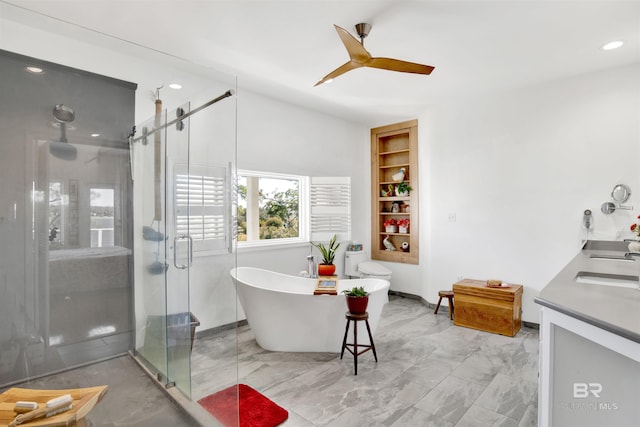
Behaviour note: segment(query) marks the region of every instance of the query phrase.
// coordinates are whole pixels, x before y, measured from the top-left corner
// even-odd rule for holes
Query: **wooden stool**
[[[342,360],[345,348],[354,355],[354,363],[355,375],[357,375],[357,356],[367,351],[372,350],[374,355],[375,360],[377,363],[377,356],[373,339],[368,321],[368,313],[360,314],[354,314],[350,312],[346,312],[345,317],[347,320],[346,328],[343,341],[340,360],[341,358]],[[366,325],[370,342],[370,345],[358,345],[357,338],[357,322],[364,320]],[[354,340],[353,344],[347,343],[347,337],[351,320],[354,322]],[[364,350],[358,352],[358,347],[364,348]],[[353,347],[353,351],[350,347],[349,346]]]
[[[454,305],[453,301],[454,295],[453,291],[439,291],[438,296],[439,294],[439,299],[435,309],[434,314],[437,314],[439,308],[443,298],[447,298],[448,299],[449,309],[450,319],[453,320]]]

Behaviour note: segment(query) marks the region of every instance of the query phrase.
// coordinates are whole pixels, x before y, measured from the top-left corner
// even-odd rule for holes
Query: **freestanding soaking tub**
[[[375,331],[383,308],[388,301],[389,282],[382,279],[342,279],[338,281],[338,295],[312,295],[317,283],[317,279],[286,275],[262,269],[249,267],[239,267],[231,270],[231,275],[236,285],[238,297],[247,318],[248,323],[259,345],[266,350],[289,352],[340,352],[346,324],[345,313],[347,311],[345,297],[340,291],[362,285],[369,294],[368,314],[372,335]],[[369,344],[368,336],[363,322],[359,322],[358,343]],[[350,335],[354,332],[351,326]]]

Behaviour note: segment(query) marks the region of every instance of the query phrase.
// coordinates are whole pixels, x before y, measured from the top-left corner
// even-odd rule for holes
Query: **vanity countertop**
[[[640,289],[628,288],[576,282],[576,277],[579,272],[585,272],[609,275],[640,276],[640,257],[634,257],[635,261],[629,261],[591,258],[592,255],[603,256],[623,256],[627,250],[627,242],[588,241],[585,246],[534,299],[537,303],[636,342],[640,343]]]

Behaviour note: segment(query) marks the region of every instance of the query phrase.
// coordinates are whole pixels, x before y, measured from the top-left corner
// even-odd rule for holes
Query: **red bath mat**
[[[203,407],[225,426],[230,427],[274,427],[285,421],[288,417],[288,411],[279,406],[263,395],[249,386],[243,384],[239,384],[227,388],[198,400],[198,403]],[[238,412],[240,420],[238,421]]]

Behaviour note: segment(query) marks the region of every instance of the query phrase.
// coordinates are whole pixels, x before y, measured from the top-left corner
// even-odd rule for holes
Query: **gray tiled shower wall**
[[[132,211],[130,166],[127,136],[134,126],[135,84],[0,50],[0,207],[0,386],[123,353],[131,347],[132,261]],[[96,196],[102,189],[110,193],[112,199],[102,203]],[[62,120],[53,113],[59,104],[62,111],[74,113]],[[112,226],[97,231],[97,216]],[[42,68],[42,73],[28,72],[26,67]],[[98,232],[107,236],[99,241],[95,237]]]

